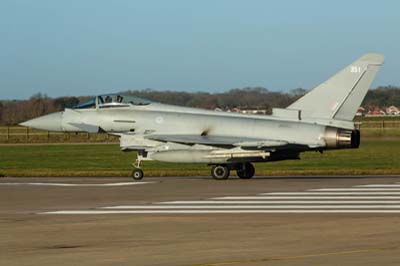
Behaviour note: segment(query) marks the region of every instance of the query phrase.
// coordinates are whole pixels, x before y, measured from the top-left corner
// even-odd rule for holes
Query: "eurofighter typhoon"
[[[253,163],[286,160],[298,160],[301,152],[359,148],[360,142],[360,132],[355,127],[353,119],[371,84],[384,60],[384,56],[380,54],[366,54],[309,92],[285,109],[275,108],[270,116],[241,114],[206,110],[168,105],[130,96],[115,94],[98,96],[73,108],[37,118],[21,123],[24,126],[49,131],[72,132],[103,132],[120,136],[120,146],[122,151],[137,151],[137,157],[132,175],[135,180],[143,179],[144,174],[141,168],[141,162],[151,160],[175,163],[196,163],[210,165],[212,178],[219,180],[227,179],[232,171],[236,171],[238,178],[251,179],[255,173]]]

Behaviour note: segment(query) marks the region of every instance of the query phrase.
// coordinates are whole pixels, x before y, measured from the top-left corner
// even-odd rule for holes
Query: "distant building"
[[[360,117],[365,116],[366,112],[367,113],[366,109],[360,106],[357,110],[356,115],[356,116]]]
[[[237,107],[233,108],[229,111],[231,112],[233,112],[240,113],[241,111],[241,109]]]
[[[400,111],[398,107],[397,109],[397,107],[392,105],[392,106],[386,108],[386,114],[389,115],[400,115]]]
[[[386,113],[378,107],[373,108],[375,109],[369,111],[368,114],[368,116],[382,116],[386,115]]]

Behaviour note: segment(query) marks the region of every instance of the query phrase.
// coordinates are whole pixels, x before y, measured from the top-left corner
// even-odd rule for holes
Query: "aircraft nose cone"
[[[54,113],[36,118],[22,123],[19,125],[23,126],[36,129],[48,131],[62,131],[62,112],[56,112],[58,113]]]

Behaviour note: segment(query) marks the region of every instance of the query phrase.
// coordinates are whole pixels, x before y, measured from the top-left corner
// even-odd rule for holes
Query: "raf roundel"
[[[164,118],[162,116],[158,116],[157,118],[156,116],[155,122],[158,124],[162,124],[164,122]]]

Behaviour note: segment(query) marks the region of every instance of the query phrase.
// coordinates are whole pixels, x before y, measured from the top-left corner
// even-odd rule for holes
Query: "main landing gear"
[[[132,177],[135,181],[139,181],[143,179],[144,175],[144,173],[142,169],[140,167],[141,162],[138,158],[135,163],[132,165],[136,168],[132,171]]]
[[[230,170],[236,170],[237,176],[241,179],[250,179],[254,176],[255,172],[255,168],[252,164],[247,162],[247,163],[231,165],[216,165],[212,166],[211,173],[212,177],[216,180],[224,180],[228,179],[230,174]]]
[[[250,179],[254,176],[255,172],[255,170],[254,166],[250,163],[246,163],[242,164],[240,169],[237,169],[237,176],[241,179]]]
[[[211,174],[214,179],[219,180],[224,180],[228,179],[230,172],[230,170],[227,165],[214,165],[211,170]]]
[[[241,179],[250,179],[254,176],[255,172],[254,166],[251,163],[247,162],[246,163],[232,164],[225,164],[213,165],[211,169],[211,173],[212,177],[216,180],[225,180],[229,178],[230,172],[232,170],[236,170],[237,176]],[[135,181],[139,181],[143,179],[144,173],[142,169],[140,168],[141,160],[137,159],[133,165],[136,168],[132,172],[131,176]]]

